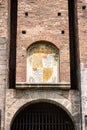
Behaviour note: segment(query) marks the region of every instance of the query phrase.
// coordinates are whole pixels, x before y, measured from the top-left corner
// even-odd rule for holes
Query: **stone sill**
[[[38,84],[34,83],[32,84],[25,82],[17,82],[16,85],[16,89],[59,89],[64,90],[62,89],[67,90],[69,90],[71,86],[70,83],[66,83],[52,84]]]

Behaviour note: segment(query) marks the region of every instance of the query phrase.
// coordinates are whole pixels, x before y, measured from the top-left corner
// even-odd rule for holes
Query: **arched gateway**
[[[21,110],[20,111],[13,120],[11,125],[11,129],[9,130],[75,130],[74,127],[74,125],[71,119],[67,113],[61,108],[53,104],[41,102],[37,103],[35,103],[27,106]]]

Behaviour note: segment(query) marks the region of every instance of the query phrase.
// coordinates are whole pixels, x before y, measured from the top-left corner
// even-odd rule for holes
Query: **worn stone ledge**
[[[70,85],[71,86],[69,83],[65,83],[53,84],[49,83],[51,84],[38,84],[34,83],[32,84],[25,82],[17,82],[16,85],[16,89],[34,89],[32,88],[37,89],[62,89],[66,90],[70,89]]]

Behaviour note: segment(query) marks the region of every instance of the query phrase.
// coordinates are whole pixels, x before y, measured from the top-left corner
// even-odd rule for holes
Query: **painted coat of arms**
[[[28,59],[27,63],[28,61],[28,81],[31,83],[57,83],[58,81],[58,54],[57,54],[55,49],[50,46],[49,46],[46,44],[42,45],[38,45],[37,47],[33,47],[33,48],[29,55]]]

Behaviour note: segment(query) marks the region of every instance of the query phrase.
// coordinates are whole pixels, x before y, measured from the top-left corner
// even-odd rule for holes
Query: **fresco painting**
[[[46,45],[40,46],[40,44],[38,48],[36,48],[32,49],[31,53],[29,53],[28,61],[29,67],[29,82],[32,83],[32,82],[35,83],[57,83],[58,81],[57,73],[58,71],[58,58],[57,56],[59,55],[57,55],[55,50],[55,54],[53,50],[52,50],[53,48],[46,47]]]

